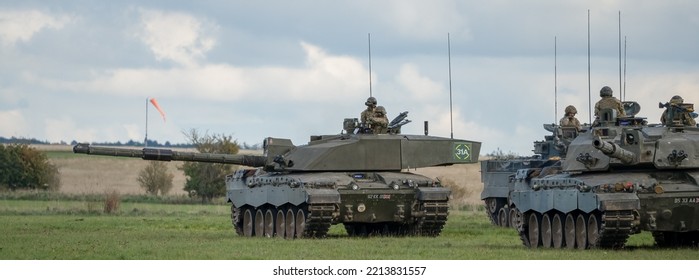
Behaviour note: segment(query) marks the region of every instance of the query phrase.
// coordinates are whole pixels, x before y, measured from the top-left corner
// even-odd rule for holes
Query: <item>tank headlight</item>
[[[654,188],[654,192],[657,194],[661,194],[665,192],[663,187],[661,186],[663,185],[656,185]]]
[[[360,187],[356,184],[352,184],[351,187],[353,190],[358,190],[359,188]]]
[[[398,184],[394,183],[392,183],[392,188],[395,190],[399,190],[400,186]]]

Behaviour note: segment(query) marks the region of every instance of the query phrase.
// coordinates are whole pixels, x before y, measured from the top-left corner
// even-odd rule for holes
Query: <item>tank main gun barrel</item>
[[[172,161],[183,161],[198,162],[217,163],[242,165],[252,167],[263,167],[266,163],[266,156],[244,155],[205,153],[174,151],[170,149],[158,149],[152,148],[134,149],[106,147],[92,146],[88,144],[78,144],[72,148],[75,153],[109,156],[141,158],[145,160]]]
[[[620,147],[616,144],[612,142],[606,141],[601,140],[601,138],[597,137],[593,141],[593,146],[597,149],[601,151],[606,155],[613,158],[619,159],[622,163],[627,164],[632,164],[637,156],[633,153]]]

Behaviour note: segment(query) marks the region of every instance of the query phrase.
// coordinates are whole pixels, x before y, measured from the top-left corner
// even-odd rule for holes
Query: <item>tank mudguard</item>
[[[636,193],[604,193],[602,194],[597,194],[599,204],[598,208],[604,211],[634,210],[640,209],[640,200]]]
[[[586,213],[589,213],[598,208],[598,202],[597,197],[594,193],[582,192],[575,189],[562,190],[558,189],[549,189],[545,190],[517,191],[512,193],[511,200],[521,212],[526,212],[532,210],[540,213],[544,213],[551,210],[556,210],[563,213],[568,213],[574,210],[578,209]]]
[[[481,193],[481,200],[488,198],[494,197],[497,198],[507,198],[510,191],[510,187],[504,186],[506,187],[494,186],[486,186],[488,187],[484,187],[483,191]]]
[[[308,195],[305,189],[299,188],[292,188],[288,186],[278,186],[265,185],[252,188],[247,188],[243,189],[239,188],[235,189],[228,189],[227,194],[228,200],[232,202],[236,207],[240,207],[244,205],[249,205],[254,207],[258,207],[264,204],[268,203],[275,206],[280,206],[287,203],[294,205],[299,205],[307,201],[307,197]]]
[[[418,200],[425,201],[447,201],[451,192],[449,189],[441,187],[432,187],[424,188],[420,187],[418,190]]]

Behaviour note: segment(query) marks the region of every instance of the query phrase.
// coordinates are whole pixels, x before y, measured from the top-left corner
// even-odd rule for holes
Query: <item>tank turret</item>
[[[415,235],[438,236],[447,220],[450,190],[442,185],[439,180],[411,173],[409,169],[479,162],[480,142],[424,135],[404,135],[399,133],[400,127],[410,122],[405,111],[399,115],[385,132],[368,130],[355,119],[344,119],[343,134],[311,136],[308,144],[296,146],[288,139],[270,137],[265,139],[263,155],[236,155],[187,152],[153,148],[131,149],[92,146],[87,144],[77,144],[73,152],[84,154],[141,158],[146,160],[181,161],[233,164],[245,166],[226,177],[227,200],[231,205],[232,226],[239,235],[289,238],[324,237],[332,224],[342,223],[350,236],[364,236],[382,234],[393,236]]]

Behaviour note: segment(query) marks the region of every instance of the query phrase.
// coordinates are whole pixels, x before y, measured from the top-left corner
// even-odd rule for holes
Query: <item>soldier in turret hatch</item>
[[[373,134],[386,134],[388,130],[388,120],[385,108],[382,106],[377,106],[375,109],[374,114],[368,119],[367,123]]]
[[[560,119],[559,123],[561,127],[575,127],[577,131],[581,131],[581,125],[579,121],[575,116],[577,113],[577,109],[572,105],[570,105],[565,108],[565,115],[564,117]]]
[[[600,95],[601,99],[595,105],[595,117],[599,120],[599,111],[606,109],[613,109],[617,111],[617,117],[622,117],[626,115],[622,104],[620,100],[612,96],[613,90],[608,86],[604,86],[600,91]]]
[[[660,120],[662,124],[668,126],[679,125],[692,126],[696,126],[696,122],[690,114],[693,108],[686,108],[683,106],[684,102],[683,98],[678,95],[674,95],[671,99],[662,115]]]
[[[374,114],[375,109],[377,105],[377,99],[373,97],[369,97],[365,103],[367,107],[361,114],[360,118],[360,122],[364,124],[366,124],[369,118],[373,116]]]

